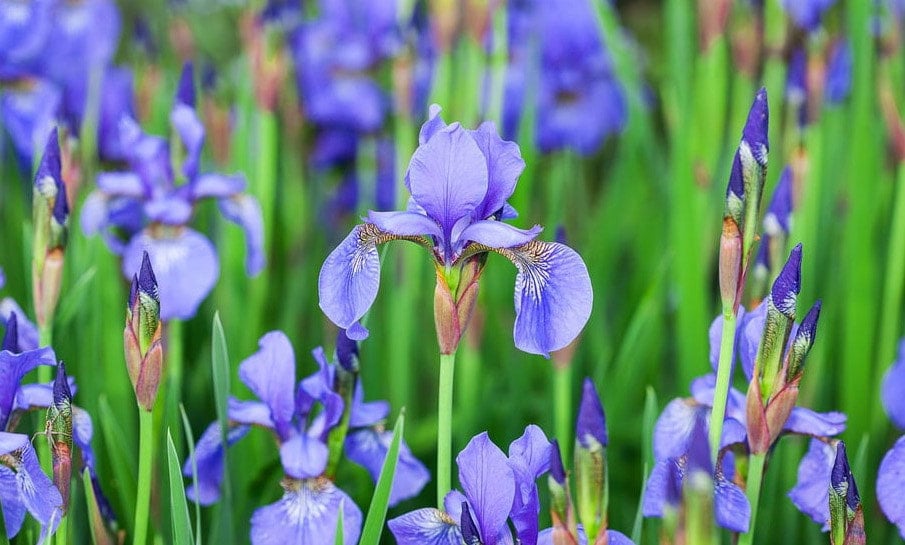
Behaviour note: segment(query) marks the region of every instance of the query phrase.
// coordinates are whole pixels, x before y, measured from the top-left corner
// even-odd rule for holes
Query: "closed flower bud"
[[[437,283],[435,288],[434,307],[434,313],[435,323],[441,354],[451,354],[455,352],[462,337],[470,321],[477,299],[479,278],[486,260],[486,254],[481,254],[465,260],[461,268],[454,268],[444,271],[441,267],[437,266]]]
[[[53,401],[48,408],[45,427],[51,447],[53,476],[53,481],[62,496],[62,508],[64,513],[68,510],[70,493],[72,458],[72,414],[71,393],[63,362],[58,363],[56,377],[53,384]]]
[[[844,442],[838,441],[836,449],[836,456],[830,478],[829,497],[831,536],[831,544],[836,545],[861,545],[865,543],[863,512],[860,496],[848,461]]]
[[[55,311],[60,290],[65,249],[68,237],[69,209],[65,186],[62,179],[58,132],[55,127],[49,136],[42,159],[35,176],[33,199],[33,221],[34,227],[33,250],[33,294],[38,325],[42,327],[49,324]]]
[[[813,345],[816,338],[817,326],[822,303],[819,299],[808,312],[803,320],[793,341],[789,353],[788,360],[788,365],[786,373],[786,381],[791,382],[800,377],[803,370],[804,362],[805,358]]]
[[[125,356],[129,375],[140,407],[148,411],[152,411],[161,378],[163,353],[161,340],[162,326],[160,319],[160,305],[157,282],[153,272],[147,252],[144,252],[140,273],[133,277],[124,336]]]
[[[742,256],[743,246],[742,236],[737,223],[732,217],[727,215],[723,221],[723,227],[720,242],[719,265],[719,284],[722,304],[724,314],[736,311],[740,302],[739,297],[744,281],[742,268],[743,264]]]
[[[608,441],[604,411],[597,392],[592,381],[586,378],[583,387],[583,392],[576,427],[575,456],[575,472],[577,491],[577,508],[580,521],[583,525],[588,536],[589,542],[593,543],[601,533],[605,533],[607,526],[608,488],[607,475],[606,448]]]

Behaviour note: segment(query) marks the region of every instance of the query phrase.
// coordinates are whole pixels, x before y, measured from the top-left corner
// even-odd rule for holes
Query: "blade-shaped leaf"
[[[119,492],[119,500],[126,509],[126,513],[134,510],[134,499],[136,495],[136,480],[137,468],[135,464],[136,456],[126,450],[125,442],[121,438],[125,436],[105,396],[101,396],[99,400],[99,420],[103,440],[112,469],[113,476],[116,484],[112,489]],[[131,524],[131,520],[126,520],[126,524]],[[126,530],[132,530],[130,525]]]
[[[217,415],[221,431],[221,442],[223,446],[223,467],[228,469],[227,438],[228,428],[227,406],[230,387],[230,364],[224,330],[218,311],[213,317],[212,348],[212,374]],[[216,521],[214,526],[218,531],[219,542],[225,545],[231,545],[233,538],[231,519],[232,511],[232,497],[229,474],[227,470],[222,483],[222,494],[220,504],[215,516]]]
[[[106,530],[105,523],[100,511],[94,491],[90,473],[87,468],[82,471],[83,486],[85,493],[89,519],[88,524],[91,536],[91,543],[94,545],[112,545],[112,542]],[[2,533],[4,541],[1,543],[5,543],[5,531]]]
[[[169,428],[167,428],[167,452],[170,495],[170,502],[172,521],[173,539],[175,545],[191,545],[195,542],[192,533],[191,523],[182,476],[180,460],[175,448]]]
[[[359,545],[378,545],[382,532],[386,517],[390,495],[394,478],[404,426],[404,408],[398,417],[394,426],[393,437],[381,470],[364,525]]]
[[[194,488],[198,490],[197,467],[197,462],[195,458],[195,445],[193,437],[193,431],[186,412],[184,405],[180,404],[180,410],[185,434],[187,439],[189,455],[189,459],[192,463],[192,480]],[[201,512],[199,501],[194,501],[195,523],[195,541],[196,545],[201,545],[202,541]]]

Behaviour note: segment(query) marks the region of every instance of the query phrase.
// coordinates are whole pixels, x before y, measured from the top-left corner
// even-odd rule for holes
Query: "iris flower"
[[[835,2],[835,0],[782,0],[782,6],[794,23],[801,29],[808,32],[812,32],[818,30],[822,23],[823,15]]]
[[[246,435],[252,425],[270,430],[276,437],[284,478],[282,482],[283,494],[279,501],[256,510],[251,519],[251,542],[255,545],[291,543],[333,543],[340,507],[343,513],[345,544],[357,544],[362,518],[361,512],[350,497],[338,487],[326,473],[329,455],[327,440],[330,433],[340,422],[344,411],[344,398],[336,390],[336,366],[328,362],[322,348],[315,349],[312,353],[320,369],[295,385],[291,379],[295,374],[295,355],[289,340],[280,332],[271,332],[261,338],[258,351],[240,364],[239,378],[259,399],[243,401],[230,397],[228,413],[232,428],[228,431],[228,444],[232,444]],[[350,460],[365,467],[376,480],[389,448],[392,432],[382,429],[381,423],[390,411],[386,401],[364,402],[359,382],[352,397],[349,418],[349,432],[345,440],[345,454]],[[185,476],[197,478],[197,485],[189,486],[188,496],[207,506],[218,500],[224,471],[220,426],[215,422],[204,432],[195,449],[195,459],[186,461],[183,469]],[[391,505],[418,494],[429,479],[428,471],[411,453],[403,441],[390,497]]]
[[[474,437],[456,458],[462,492],[455,490],[448,493],[444,500],[444,510],[426,508],[413,511],[389,521],[389,527],[399,545],[459,545],[463,542],[493,545],[514,543],[507,521],[512,521],[517,542],[527,545],[537,544],[537,522],[539,507],[536,480],[550,469],[550,443],[538,426],[530,425],[525,430],[524,434],[510,445],[508,457],[492,442],[486,432]]]
[[[194,109],[195,101],[191,65],[187,65],[183,71],[170,119],[185,154],[179,169],[175,170],[170,144],[166,139],[144,133],[133,119],[127,118],[120,123],[121,148],[127,156],[128,170],[102,173],[97,178],[97,188],[85,201],[81,217],[82,230],[87,234],[103,233],[108,246],[122,257],[122,272],[128,279],[140,266],[143,252],[148,251],[160,286],[161,316],[163,320],[191,318],[215,284],[219,275],[219,261],[213,245],[205,236],[189,227],[197,204],[207,198],[216,199],[225,218],[241,226],[245,232],[247,252],[246,271],[252,277],[264,267],[263,240],[263,224],[259,203],[244,192],[246,184],[243,176],[201,172],[200,165],[205,131]],[[117,233],[126,233],[123,241]]]
[[[516,217],[516,212],[508,203],[524,165],[517,144],[500,139],[492,122],[483,123],[477,130],[464,129],[457,123],[447,125],[440,116],[440,107],[431,106],[430,118],[421,128],[418,147],[411,160],[405,181],[411,196],[407,211],[369,212],[364,224],[357,225],[326,259],[319,275],[320,306],[329,318],[355,338],[366,338],[367,330],[358,323],[376,299],[380,280],[380,261],[376,246],[394,240],[409,240],[431,251],[438,275],[446,280],[469,264],[482,267],[485,253],[495,252],[509,259],[518,269],[515,286],[515,345],[524,351],[543,355],[566,346],[578,335],[589,317],[592,303],[592,290],[586,266],[578,254],[563,244],[536,240],[542,228],[519,229],[500,221]]]

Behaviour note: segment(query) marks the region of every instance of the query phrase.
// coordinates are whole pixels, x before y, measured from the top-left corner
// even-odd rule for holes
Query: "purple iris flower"
[[[22,172],[31,172],[34,151],[43,149],[47,135],[57,123],[57,116],[62,106],[62,94],[59,88],[47,80],[39,79],[16,86],[0,90],[0,118],[5,129],[10,136]]]
[[[0,80],[16,79],[33,72],[45,47],[45,43],[50,32],[50,12],[53,2],[49,0],[38,0],[30,2],[19,2],[3,0],[0,4]]]
[[[246,435],[252,425],[272,430],[278,440],[280,460],[285,476],[282,483],[283,495],[277,502],[257,509],[251,519],[251,540],[255,545],[285,543],[333,543],[340,505],[343,510],[345,544],[357,544],[362,518],[361,512],[352,500],[325,475],[329,455],[327,440],[330,431],[339,423],[344,411],[344,399],[335,389],[337,366],[328,362],[322,349],[313,350],[313,355],[319,367],[318,371],[294,385],[295,357],[291,344],[282,332],[271,332],[261,338],[258,351],[241,363],[239,377],[257,396],[259,400],[242,401],[230,397],[228,413],[231,424],[227,441],[231,445]],[[386,456],[392,434],[383,429],[381,423],[388,415],[389,407],[386,402],[364,402],[362,390],[359,384],[353,396],[345,447],[346,457],[364,467],[376,478]],[[203,434],[195,450],[197,488],[194,484],[187,489],[188,496],[205,505],[218,501],[224,470],[220,426],[214,422]],[[430,478],[426,468],[414,457],[403,442],[391,493],[391,504],[417,495]],[[188,459],[183,468],[185,476],[193,477],[193,460]]]
[[[373,132],[381,126],[389,106],[388,98],[370,72],[382,61],[390,57],[399,46],[399,35],[396,25],[396,3],[377,0],[354,2],[343,0],[320,0],[320,18],[302,24],[291,40],[291,49],[297,69],[297,82],[306,115],[316,124],[344,128],[358,133]]]
[[[821,26],[824,13],[835,3],[835,0],[782,0],[782,6],[792,20],[799,28],[808,32],[812,32],[817,30]]]
[[[422,126],[418,148],[413,155],[406,177],[406,184],[412,195],[407,211],[369,213],[365,223],[357,226],[326,259],[319,277],[320,306],[329,318],[355,338],[365,338],[368,332],[358,323],[376,299],[380,280],[380,263],[376,245],[393,240],[409,240],[430,248],[439,272],[460,267],[471,258],[492,251],[510,259],[518,269],[515,288],[516,319],[514,329],[515,345],[526,352],[546,355],[569,344],[580,332],[590,315],[592,292],[587,268],[578,254],[565,245],[535,240],[542,229],[538,226],[524,231],[498,220],[514,218],[516,213],[508,203],[524,165],[517,144],[501,140],[492,123],[485,123],[475,130],[464,129],[457,123],[448,125],[441,119],[439,106],[432,106],[430,119]]]
[[[395,537],[398,545],[460,545],[465,539],[465,534],[478,541],[465,541],[488,545],[509,544],[514,543],[507,521],[512,521],[516,542],[526,545],[537,545],[539,502],[536,480],[550,469],[550,443],[538,426],[530,425],[525,430],[524,434],[510,445],[508,457],[492,442],[486,432],[474,437],[456,458],[462,492],[455,490],[449,492],[444,500],[444,510],[426,508],[413,511],[389,521],[388,526]]]
[[[899,438],[883,459],[878,471],[876,491],[879,504],[886,517],[897,526],[901,535],[905,539],[905,500],[900,492],[905,485],[905,436]],[[905,429],[905,401],[902,397],[902,392],[905,387],[905,339],[901,339],[899,344],[897,358],[885,375],[881,391],[881,400],[886,411],[893,423],[900,429]]]
[[[627,105],[623,89],[613,73],[612,61],[603,43],[593,6],[589,0],[548,0],[537,3],[538,30],[541,41],[541,65],[537,93],[536,143],[539,149],[546,152],[570,147],[584,155],[595,152],[607,136],[620,132],[627,120]]]
[[[829,58],[827,70],[827,76],[825,92],[826,100],[832,104],[838,104],[847,99],[851,91],[852,83],[853,55],[849,41],[844,39],[835,44]]]
[[[100,173],[97,180],[97,189],[89,195],[84,204],[81,217],[82,230],[87,234],[103,233],[109,247],[122,256],[122,272],[128,277],[139,268],[144,250],[148,252],[160,286],[161,316],[163,320],[191,318],[215,284],[219,275],[219,261],[213,245],[205,236],[189,227],[196,205],[205,198],[217,199],[220,211],[226,219],[243,227],[246,240],[246,272],[251,276],[258,274],[264,266],[263,225],[259,203],[244,192],[246,183],[242,176],[200,172],[200,160],[206,132],[195,111],[191,65],[186,65],[169,119],[185,153],[179,170],[173,169],[170,144],[166,139],[144,133],[132,118],[124,118],[120,124],[120,149],[126,154],[129,171]],[[116,231],[125,232],[126,240],[118,238]]]
[[[634,545],[633,541],[622,533],[615,530],[608,529],[606,532],[607,536],[607,543],[610,545]],[[553,545],[553,529],[549,528],[540,532],[537,541],[537,545]],[[588,539],[583,527],[578,524],[578,537],[579,545],[588,545]]]
[[[714,320],[709,331],[711,364],[715,372],[695,379],[691,385],[692,399],[673,399],[664,409],[655,425],[653,444],[656,464],[646,486],[643,507],[645,516],[662,516],[664,508],[681,500],[681,495],[675,495],[684,473],[683,459],[687,459],[695,440],[694,430],[699,424],[708,429],[716,381],[716,369],[723,323],[721,315]],[[816,501],[801,490],[822,489],[825,494],[829,481],[834,455],[832,450],[828,466],[817,465],[811,452],[800,462],[798,482],[789,495],[797,508],[820,524],[828,521],[828,503]],[[766,305],[762,304],[750,312],[740,307],[732,361],[739,359],[747,382],[751,380],[756,356],[766,319]],[[846,416],[837,412],[819,413],[807,408],[795,406],[792,410],[782,431],[822,439],[841,434],[845,430]],[[739,532],[747,530],[748,520],[738,508],[737,495],[731,480],[733,467],[727,453],[715,477],[716,490],[715,505],[718,523],[724,527]],[[721,446],[723,450],[733,445],[747,446],[747,431],[746,395],[734,388],[730,388],[727,404]],[[796,336],[799,327],[795,324],[790,334],[790,343]]]

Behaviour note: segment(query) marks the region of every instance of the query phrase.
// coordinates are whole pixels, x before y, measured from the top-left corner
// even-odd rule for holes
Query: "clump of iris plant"
[[[550,352],[564,347],[576,338],[588,320],[592,305],[592,289],[586,266],[578,253],[563,244],[536,240],[542,228],[519,229],[501,221],[516,217],[516,212],[508,203],[524,166],[517,144],[502,140],[491,122],[484,123],[476,130],[467,130],[457,123],[447,125],[440,116],[440,107],[433,105],[430,118],[421,128],[418,147],[412,158],[404,183],[412,195],[406,211],[369,212],[365,222],[357,226],[324,261],[318,281],[321,310],[351,337],[359,340],[369,334],[360,322],[376,298],[380,282],[380,261],[377,246],[397,239],[413,242],[429,251],[435,266],[434,319],[441,357],[438,446],[438,507],[449,489],[451,416],[454,355],[472,314],[477,297],[479,279],[489,252],[500,254],[516,265],[514,338],[516,346],[526,352],[548,356]]]
[[[246,236],[246,272],[253,277],[261,271],[265,262],[263,251],[263,226],[259,204],[254,197],[244,193],[246,183],[243,176],[201,172],[201,156],[206,133],[195,111],[195,96],[191,64],[183,70],[170,118],[177,141],[169,142],[164,138],[144,133],[133,118],[121,121],[119,137],[126,154],[127,170],[101,173],[97,179],[97,189],[87,197],[81,213],[82,230],[89,235],[101,233],[110,248],[122,257],[122,272],[128,278],[140,268],[143,252],[147,251],[160,284],[161,318],[165,321],[191,318],[214,286],[219,276],[219,260],[210,239],[190,227],[197,205],[206,199],[216,199],[224,217],[242,227]]]
[[[295,355],[289,340],[281,331],[266,333],[259,341],[259,350],[240,364],[238,377],[259,398],[255,400],[229,399],[227,441],[230,446],[246,435],[253,425],[268,430],[275,436],[283,475],[281,500],[255,510],[251,520],[251,542],[255,545],[293,543],[334,543],[339,516],[342,509],[344,544],[355,545],[361,532],[362,513],[352,499],[335,484],[336,469],[343,456],[364,467],[376,480],[388,451],[393,433],[384,429],[383,423],[390,411],[386,401],[365,402],[361,384],[358,379],[356,347],[340,332],[335,363],[330,363],[321,347],[311,351],[319,369],[296,384],[292,379],[295,375]],[[225,468],[220,425],[215,421],[206,430],[196,445],[195,457],[186,461],[183,470],[185,475],[196,480],[187,490],[188,496],[206,506],[218,501]],[[390,495],[390,505],[418,494],[429,478],[427,470],[411,453],[405,443],[401,443],[399,458]]]

